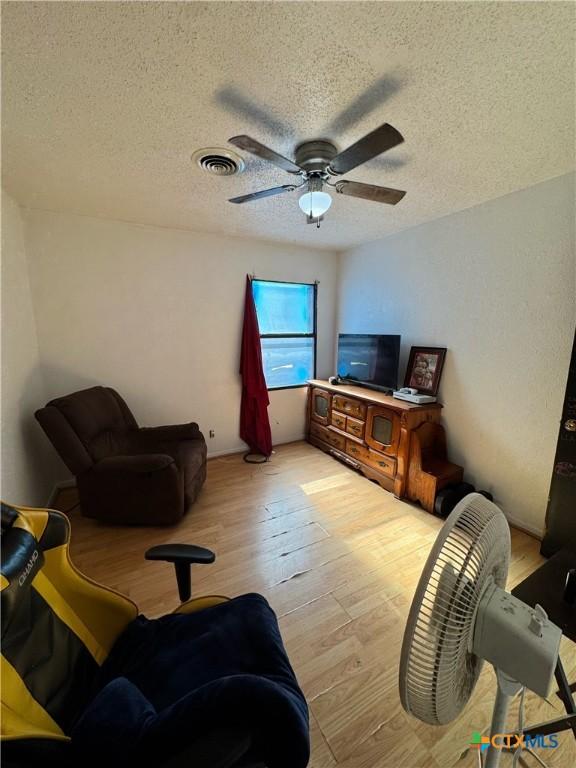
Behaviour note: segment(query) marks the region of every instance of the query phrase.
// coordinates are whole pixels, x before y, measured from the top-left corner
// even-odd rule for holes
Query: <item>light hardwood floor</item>
[[[150,618],[174,609],[178,595],[171,565],[144,561],[143,550],[155,544],[178,541],[208,546],[218,553],[215,565],[193,567],[193,594],[236,595],[250,590],[263,593],[277,612],[286,647],[310,706],[312,743],[311,768],[443,768],[476,766],[476,755],[465,751],[473,733],[489,726],[495,683],[493,671],[486,665],[472,699],[460,718],[449,726],[436,728],[419,723],[402,711],[397,690],[398,661],[406,616],[419,575],[442,521],[400,500],[306,443],[280,446],[269,463],[257,466],[244,463],[238,454],[209,461],[208,480],[197,503],[177,528],[107,528],[72,511],[72,559],[86,574],[131,596]],[[509,588],[543,562],[535,539],[513,529]],[[575,740],[565,731],[556,750],[539,750],[539,755],[551,766],[576,767]],[[549,704],[530,694],[526,698],[526,722],[534,722],[562,715],[561,703],[553,695]],[[571,681],[576,678],[576,655],[573,643],[563,639],[563,655]],[[65,510],[73,506],[75,490],[62,491],[57,506]],[[518,716],[514,705],[509,727]],[[538,765],[528,755],[526,765]],[[507,755],[501,765],[512,765]]]

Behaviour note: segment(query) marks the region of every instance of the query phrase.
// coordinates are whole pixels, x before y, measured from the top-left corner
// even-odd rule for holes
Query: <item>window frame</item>
[[[312,333],[297,333],[267,334],[259,333],[260,340],[267,338],[295,338],[300,339],[309,338],[313,338],[313,378],[315,379],[317,375],[317,309],[318,281],[312,283],[297,281],[291,281],[269,280],[262,278],[258,278],[252,277],[252,285],[256,282],[274,283],[288,285],[301,285],[308,286],[313,288],[313,329]],[[267,383],[267,391],[277,391],[302,388],[309,386],[307,382],[306,383],[274,387],[269,387]]]

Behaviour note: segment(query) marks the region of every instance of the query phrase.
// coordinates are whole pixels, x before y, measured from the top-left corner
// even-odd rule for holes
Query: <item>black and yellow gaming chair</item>
[[[24,766],[35,764],[41,755],[43,767],[51,764],[68,765],[66,748],[72,725],[86,705],[96,676],[122,634],[136,619],[139,609],[130,599],[87,578],[74,567],[69,554],[69,521],[63,514],[54,511],[2,505],[2,558],[1,571],[2,613],[1,700],[3,761],[5,765]],[[154,765],[220,768],[241,765],[263,765],[259,760],[243,763],[243,756],[250,753],[250,735],[241,729],[227,728],[222,734],[215,723],[214,730],[179,754]],[[166,559],[175,562],[181,599],[190,596],[189,563],[210,562],[215,558],[209,550],[181,545],[168,545],[148,551],[148,559]],[[228,598],[213,595],[184,602],[176,612],[189,613],[226,603]]]

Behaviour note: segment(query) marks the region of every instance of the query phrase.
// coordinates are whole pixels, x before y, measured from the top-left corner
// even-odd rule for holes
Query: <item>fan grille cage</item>
[[[480,494],[470,494],[458,504],[444,525],[429,556],[420,579],[411,608],[404,637],[400,669],[400,694],[404,708],[423,722],[438,725],[448,723],[457,716],[468,701],[481,670],[482,662],[471,650],[476,609],[481,596],[491,578],[498,587],[505,587],[510,553],[510,536],[507,521],[499,509]]]

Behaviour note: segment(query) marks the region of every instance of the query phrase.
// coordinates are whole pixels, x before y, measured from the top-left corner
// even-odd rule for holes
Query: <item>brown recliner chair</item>
[[[111,388],[96,386],[53,400],[34,414],[66,465],[76,477],[81,509],[83,515],[112,523],[150,525],[173,524],[180,520],[198,494],[206,476],[206,442],[196,423],[150,428],[140,428],[124,400]]]

